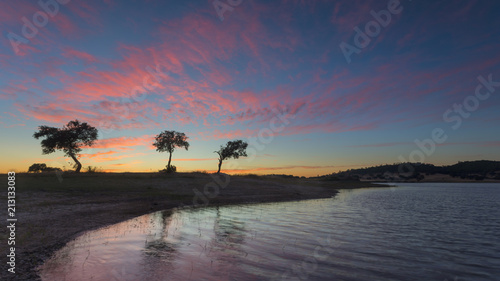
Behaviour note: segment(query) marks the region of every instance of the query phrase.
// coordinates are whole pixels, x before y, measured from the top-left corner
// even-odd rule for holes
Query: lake
[[[399,183],[400,187],[343,190],[334,198],[293,202],[256,204],[196,209],[183,209],[172,212],[156,212],[84,234],[67,244],[39,269],[43,280],[295,280],[435,280],[443,281],[474,280],[500,280],[500,184],[477,183]]]

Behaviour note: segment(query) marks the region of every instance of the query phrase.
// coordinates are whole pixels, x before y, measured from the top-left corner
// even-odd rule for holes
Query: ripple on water
[[[295,276],[300,279],[327,280],[498,280],[500,270],[500,184],[409,184],[398,188],[350,190],[341,191],[336,198],[295,202],[206,208],[194,210],[179,210],[172,213],[157,212],[94,231],[88,232],[69,243],[39,269],[43,280],[280,280],[288,280]]]

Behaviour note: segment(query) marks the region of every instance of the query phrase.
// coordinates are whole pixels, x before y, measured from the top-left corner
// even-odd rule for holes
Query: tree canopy
[[[28,170],[28,174],[30,172],[37,173],[41,172],[47,168],[46,164],[44,163],[35,163],[31,165]]]
[[[220,173],[221,167],[224,160],[232,158],[237,159],[242,156],[247,156],[246,151],[246,149],[248,145],[249,144],[241,140],[234,140],[236,141],[231,141],[227,142],[225,146],[221,146],[219,150],[213,152],[218,154],[219,155],[219,159],[218,172],[216,173]]]
[[[59,168],[53,167],[49,167],[44,163],[35,163],[31,165],[28,170],[28,173],[32,172],[35,173],[44,172],[57,171],[61,171],[61,169]]]
[[[71,157],[75,162],[76,168],[75,172],[80,172],[82,165],[77,159],[78,155],[81,151],[83,146],[92,146],[97,138],[98,134],[98,130],[86,123],[81,123],[77,119],[60,128],[46,126],[39,126],[39,130],[32,136],[37,139],[44,138],[41,142],[42,150],[43,154],[49,154],[54,152],[57,150],[62,150],[65,154],[67,156]]]

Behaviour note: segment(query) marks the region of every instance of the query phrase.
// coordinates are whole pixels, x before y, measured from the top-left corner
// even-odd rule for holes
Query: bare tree
[[[75,172],[79,173],[81,169],[82,165],[77,159],[82,149],[81,146],[92,146],[98,135],[98,130],[84,122],[85,123],[81,123],[77,120],[67,122],[69,123],[62,128],[58,128],[46,126],[39,126],[39,131],[34,133],[33,137],[37,139],[42,137],[46,138],[41,141],[42,150],[43,154],[49,154],[55,152],[55,150],[62,150],[65,154],[67,156],[71,157],[75,162],[76,169]]]
[[[225,146],[221,146],[219,150],[220,151],[214,151],[215,154],[216,152],[219,156],[219,160],[218,169],[217,173],[220,173],[221,167],[224,160],[232,158],[237,159],[241,156],[247,156],[246,151],[246,149],[248,145],[249,144],[241,140],[236,140],[234,141],[229,141]]]

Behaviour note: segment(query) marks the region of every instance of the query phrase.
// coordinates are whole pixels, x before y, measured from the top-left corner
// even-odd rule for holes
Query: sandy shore
[[[60,178],[53,174],[16,174],[16,181],[16,251],[16,274],[7,271],[8,235],[6,227],[2,227],[0,248],[3,269],[0,275],[0,280],[39,280],[36,270],[53,253],[74,238],[86,231],[112,224],[155,211],[184,207],[261,202],[274,202],[332,197],[342,188],[372,187],[377,185],[365,182],[329,182],[292,178],[245,176],[212,175],[200,173],[181,173],[173,175],[164,175],[155,173],[97,174],[64,174]],[[0,196],[1,202],[7,202],[6,192]],[[1,209],[3,217],[7,218],[7,207]],[[0,175],[2,182],[7,182],[7,175]]]

